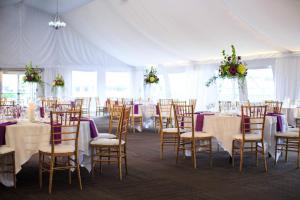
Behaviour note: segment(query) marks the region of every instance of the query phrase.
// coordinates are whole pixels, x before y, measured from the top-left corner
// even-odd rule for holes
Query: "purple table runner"
[[[40,117],[43,118],[45,117],[45,108],[44,107],[40,107],[39,112],[40,110]]]
[[[204,120],[204,116],[207,115],[215,115],[212,113],[201,113],[197,112],[196,115],[197,113],[196,122],[195,131],[200,132],[203,130]]]
[[[6,123],[1,123],[0,126],[0,145],[4,145],[6,144],[5,140],[6,126],[10,125],[17,124],[17,122],[4,122]]]
[[[276,128],[278,132],[282,132],[283,130],[282,115],[283,114],[277,113],[268,113],[265,115],[270,116],[276,116],[277,118],[277,127]]]

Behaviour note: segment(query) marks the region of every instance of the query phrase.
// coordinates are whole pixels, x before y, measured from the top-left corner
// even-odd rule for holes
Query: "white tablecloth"
[[[233,137],[237,134],[241,133],[241,117],[237,116],[232,116],[212,115],[208,115],[204,117],[203,131],[210,133],[216,138],[218,142],[223,148],[226,151],[231,155],[232,151],[232,143]],[[277,117],[271,116],[267,116],[266,118],[264,134],[265,143],[268,145],[266,151],[270,153],[274,158],[275,144],[275,138],[274,136],[276,131]],[[284,129],[288,128],[287,127],[286,121],[283,116],[283,121]]]
[[[45,123],[32,123],[28,121],[23,120],[14,125],[10,125],[6,127],[6,145],[7,145],[15,149],[15,158],[16,174],[21,170],[23,164],[27,162],[34,154],[38,153],[39,148],[50,144],[50,125]],[[81,164],[90,170],[90,160],[88,156],[90,155],[89,144],[91,139],[90,134],[90,126],[88,121],[81,121],[80,125],[79,142],[79,147],[78,145],[79,153],[79,157]],[[0,182],[6,186],[12,186],[13,184],[12,177],[8,175],[0,175]]]

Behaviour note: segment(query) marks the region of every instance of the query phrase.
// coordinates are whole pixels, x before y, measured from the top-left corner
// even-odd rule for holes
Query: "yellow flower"
[[[246,71],[246,69],[245,65],[241,64],[237,67],[237,69],[238,73],[242,75],[244,75]]]
[[[155,78],[151,76],[149,79],[152,84],[155,80]]]

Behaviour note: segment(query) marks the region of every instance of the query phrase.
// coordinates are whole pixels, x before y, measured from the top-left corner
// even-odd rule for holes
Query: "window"
[[[106,96],[109,97],[118,97],[116,98],[125,97],[130,97],[131,95],[131,74],[128,72],[106,72],[105,76],[106,84]]]
[[[271,68],[265,68],[263,69],[250,69],[248,70],[247,81],[248,95],[248,99],[252,102],[260,102],[266,100],[274,99],[275,97],[275,89],[272,70]]]
[[[72,96],[75,97],[90,97],[97,96],[97,72],[93,72],[77,71],[72,71]]]
[[[170,84],[171,96],[172,98],[179,99],[185,99],[187,94],[188,90],[186,87],[186,83],[187,79],[186,73],[171,73],[169,74],[168,75]]]

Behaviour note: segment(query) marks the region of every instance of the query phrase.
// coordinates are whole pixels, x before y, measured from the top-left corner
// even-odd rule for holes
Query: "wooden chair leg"
[[[122,182],[122,159],[121,152],[119,149],[118,156],[118,162],[119,174],[119,178]]]
[[[210,137],[209,142],[209,152],[210,164],[210,168],[212,168],[212,140]]]
[[[300,141],[298,141],[298,145],[297,158],[297,166],[298,170],[299,168],[300,162],[299,164],[300,160]]]
[[[93,179],[94,177],[94,171],[95,173],[94,169],[95,171],[94,167],[95,169],[94,162],[94,148],[95,147],[91,146],[91,174]]]
[[[52,184],[53,180],[54,166],[55,159],[52,155],[51,157],[50,166],[49,180],[49,184],[48,191],[50,195],[52,192]]]
[[[196,152],[195,141],[192,141],[192,146],[191,150],[192,148],[192,154],[193,166],[196,170],[197,167],[196,158]]]
[[[258,142],[255,142],[255,149],[256,163],[256,167],[258,167]]]
[[[234,167],[235,162],[234,164],[235,159],[234,155],[235,157],[234,153],[235,155],[235,140],[233,140],[232,143],[232,167]]]
[[[12,154],[12,165],[13,169],[12,170],[13,176],[14,188],[16,188],[16,177],[15,162],[15,150]]]
[[[127,156],[126,147],[126,143],[124,146],[124,160],[125,164],[124,162],[125,166],[125,170],[127,176],[128,175],[128,171],[127,160]]]
[[[165,134],[161,133],[160,140],[160,159],[163,159],[163,155],[164,141],[164,135]]]
[[[176,158],[176,165],[178,162],[179,153],[180,147],[180,137],[178,137],[177,141],[177,145]]]
[[[265,172],[268,172],[267,162],[266,158],[267,159],[265,155],[265,150],[264,145],[265,147],[264,142],[265,141],[260,142],[262,143],[262,155],[264,160],[264,164]]]
[[[285,162],[289,161],[288,160],[288,143],[289,141],[287,137],[286,139],[285,152]]]
[[[80,190],[82,190],[82,186],[81,177],[80,168],[78,159],[78,155],[76,153],[75,157],[76,167],[78,179]]]
[[[73,183],[72,182],[72,172],[71,168],[69,168],[68,172],[69,171],[68,177],[69,181],[69,184]],[[71,158],[72,157],[68,156],[68,167],[72,167],[70,166],[72,165],[71,162]]]
[[[277,163],[277,157],[278,143],[278,139],[279,138],[275,137],[275,154],[274,165],[278,164]]]
[[[39,153],[39,184],[40,188],[42,188],[43,178],[43,172],[42,168],[43,164],[42,155],[40,151]]]
[[[244,142],[242,141],[240,141],[240,172],[242,172],[243,167],[244,153]]]

